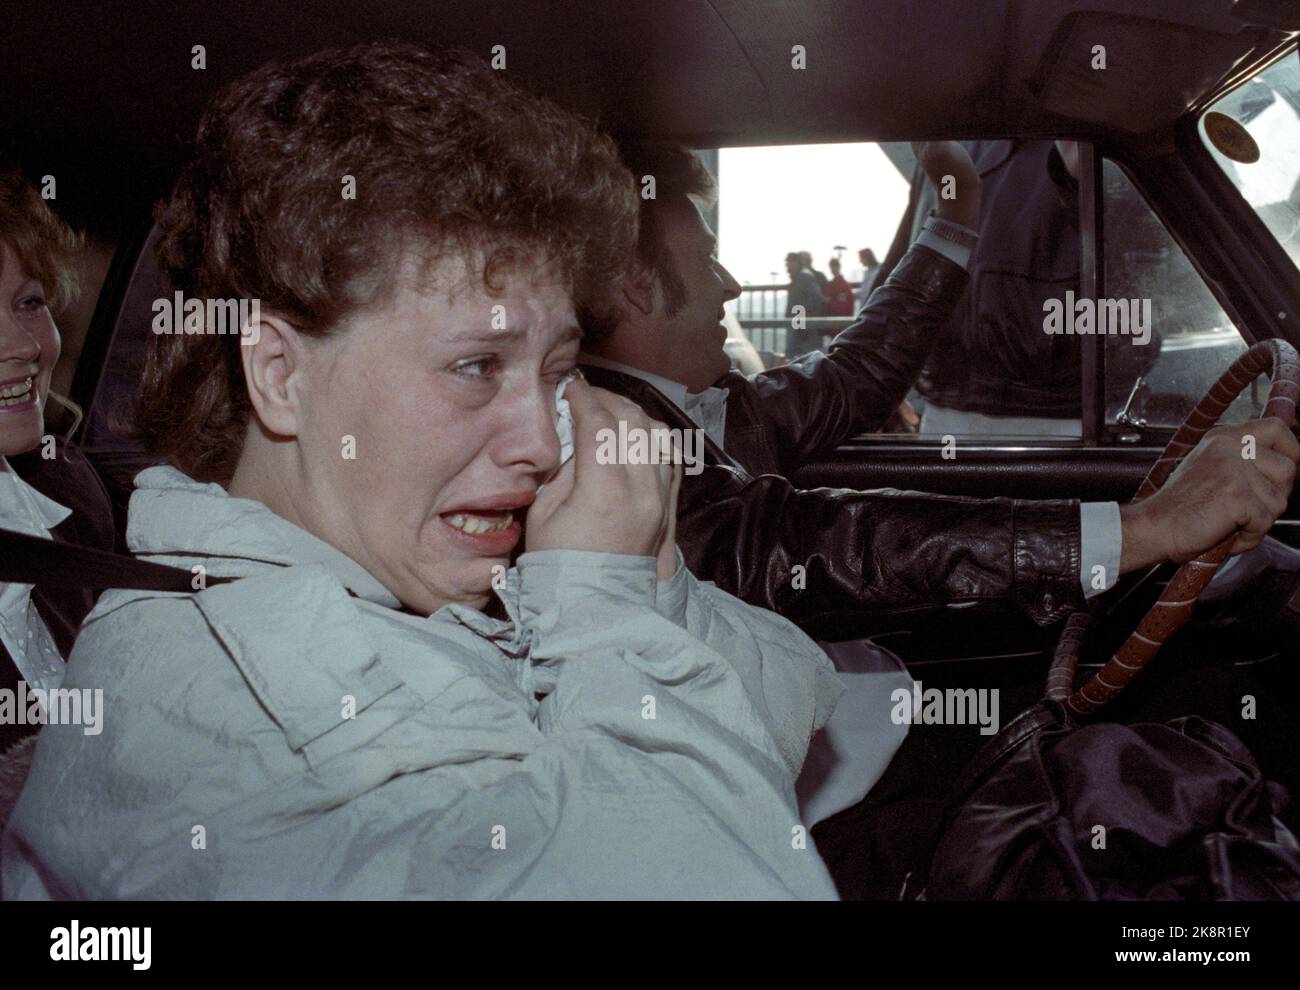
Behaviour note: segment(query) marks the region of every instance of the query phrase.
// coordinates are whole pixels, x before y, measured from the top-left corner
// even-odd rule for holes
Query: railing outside
[[[754,347],[761,353],[772,354],[785,354],[787,336],[790,329],[790,321],[783,317],[779,319],[740,321]],[[807,328],[820,332],[825,345],[836,335],[853,323],[853,319],[849,317],[815,317],[804,320]]]
[[[788,283],[747,285],[742,287],[741,295],[737,302],[737,315],[743,326],[749,320],[779,319],[784,316]]]
[[[763,354],[785,354],[789,321],[785,314],[787,283],[743,285],[741,295],[737,301],[737,318],[755,348]],[[806,327],[823,333],[823,341],[827,342],[853,322],[851,317],[806,317]],[[856,292],[857,284],[851,283]]]

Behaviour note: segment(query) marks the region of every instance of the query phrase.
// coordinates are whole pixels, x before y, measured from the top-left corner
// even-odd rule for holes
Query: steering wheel
[[[1295,422],[1297,402],[1300,398],[1300,360],[1294,347],[1285,341],[1272,339],[1254,344],[1225,371],[1185,419],[1140,486],[1134,500],[1145,498],[1157,491],[1236,397],[1261,373],[1271,372],[1270,394],[1262,416],[1279,418],[1290,428]],[[1208,551],[1180,567],[1160,597],[1104,667],[1064,702],[1076,714],[1085,715],[1095,711],[1116,695],[1153,658],[1165,642],[1190,619],[1197,598],[1226,559],[1235,533]],[[1057,655],[1072,653],[1075,660],[1087,621],[1070,622]],[[1060,673],[1074,665],[1059,668],[1054,664],[1056,696],[1062,695]],[[1076,613],[1080,620],[1087,613]]]

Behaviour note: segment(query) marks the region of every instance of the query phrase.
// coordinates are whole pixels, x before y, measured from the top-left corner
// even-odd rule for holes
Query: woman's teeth
[[[29,399],[33,385],[33,380],[29,378],[22,382],[0,388],[0,408],[21,404]]]
[[[446,517],[448,524],[471,535],[485,533],[499,532],[509,527],[513,521],[513,516],[508,513],[500,517],[488,518],[461,513],[457,513]]]

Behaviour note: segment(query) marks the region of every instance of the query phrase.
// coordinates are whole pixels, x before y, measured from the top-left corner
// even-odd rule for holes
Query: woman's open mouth
[[[24,411],[31,408],[35,405],[37,395],[32,377],[15,382],[7,383],[0,387],[0,412],[13,412]]]
[[[521,519],[532,499],[532,492],[515,496],[505,496],[486,500],[486,504],[460,507],[441,514],[440,518],[452,533],[452,539],[471,549],[477,555],[497,557],[508,556],[518,542],[522,532]]]
[[[454,528],[471,535],[499,532],[509,527],[514,521],[512,513],[507,513],[489,516],[460,513],[454,513],[445,517],[445,521]]]

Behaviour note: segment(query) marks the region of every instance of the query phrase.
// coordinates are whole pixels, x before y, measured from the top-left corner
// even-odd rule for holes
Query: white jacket
[[[130,508],[129,545],[157,561],[243,579],[190,594],[108,591],[88,619],[70,660],[64,687],[103,689],[102,732],[89,736],[76,724],[44,728],[29,780],[2,841],[5,897],[172,898],[625,898],[831,898],[835,889],[796,811],[793,783],[813,732],[826,721],[841,688],[825,655],[790,622],[695,580],[683,566],[670,581],[657,582],[654,559],[572,551],[524,553],[500,594],[507,622],[455,604],[425,618],[399,611],[399,602],[354,561],[260,505],[162,467],[140,474]]]

